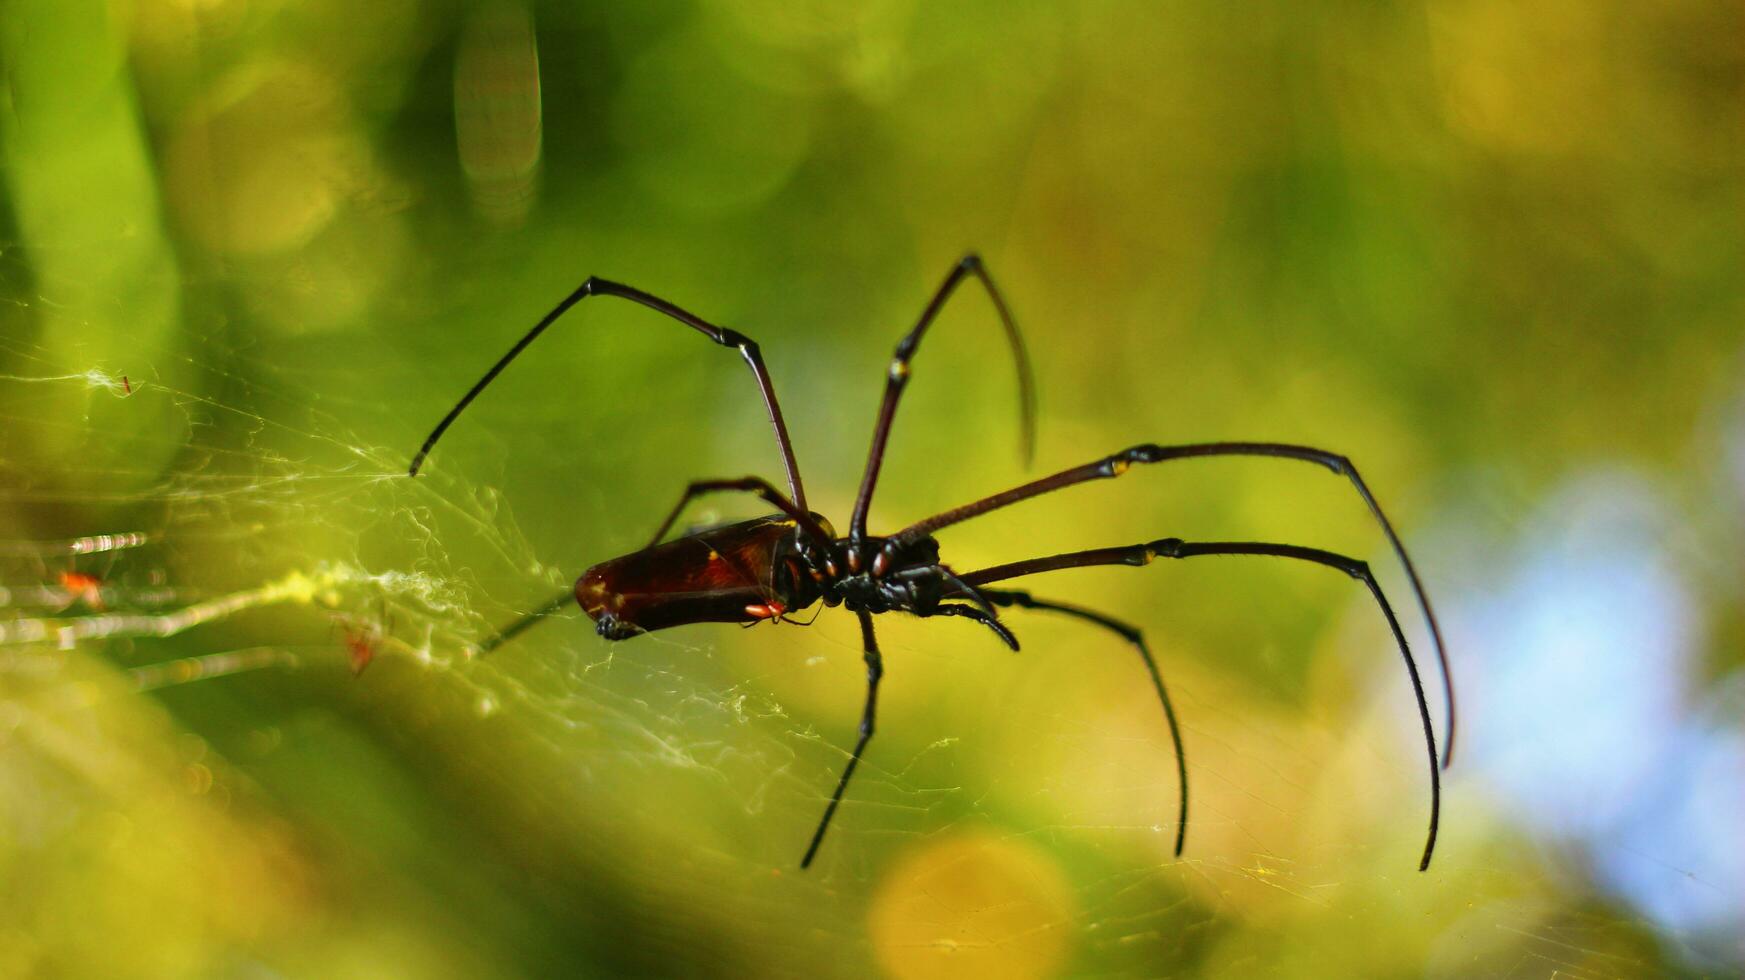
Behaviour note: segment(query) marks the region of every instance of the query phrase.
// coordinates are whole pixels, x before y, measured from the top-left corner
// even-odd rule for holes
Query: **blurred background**
[[[1656,976],[1745,970],[1745,560],[1745,9],[1736,3],[1092,4],[709,2],[659,4],[5,0],[0,19],[0,966],[3,976]],[[956,258],[973,248],[1008,294],[1034,357],[1042,408],[1035,464],[1019,460],[1015,373],[987,299],[962,290],[920,352],[873,511],[875,532],[1136,443],[1264,438],[1320,445],[1354,457],[1411,547],[1446,629],[1463,714],[1434,864],[1416,871],[1430,799],[1416,707],[1388,630],[1362,586],[1326,569],[1250,558],[1056,573],[1023,584],[1142,625],[1177,698],[1195,807],[1184,856],[1171,855],[1177,791],[1168,730],[1137,657],[1115,637],[1041,613],[1007,612],[1022,654],[968,622],[880,619],[887,668],[878,733],[812,869],[796,866],[853,740],[864,688],[854,617],[828,609],[811,625],[693,626],[608,645],[574,609],[481,659],[470,646],[562,590],[588,565],[639,547],[689,478],[781,473],[755,388],[736,355],[633,305],[591,299],[550,331],[459,421],[414,481],[403,470],[434,421],[535,320],[591,273],[632,283],[760,340],[790,420],[813,505],[845,527],[890,352]],[[955,568],[1164,537],[1290,541],[1372,560],[1437,690],[1427,633],[1387,543],[1348,484],[1300,462],[1201,460],[1149,468],[970,522],[941,536]],[[723,497],[696,506],[695,523],[755,516],[761,506]]]

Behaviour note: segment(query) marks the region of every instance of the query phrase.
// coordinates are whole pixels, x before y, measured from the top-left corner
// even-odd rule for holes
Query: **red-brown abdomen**
[[[777,576],[777,565],[793,555],[794,522],[776,515],[710,529],[604,562],[587,570],[574,587],[579,605],[598,625],[599,634],[614,639],[672,626],[705,622],[753,623],[787,611],[791,575]]]

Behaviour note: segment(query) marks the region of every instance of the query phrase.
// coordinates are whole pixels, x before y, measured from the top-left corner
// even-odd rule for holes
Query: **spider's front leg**
[[[863,638],[864,658],[867,670],[867,694],[859,730],[859,738],[812,838],[801,863],[803,869],[808,867],[815,856],[848,784],[874,731],[878,688],[883,672],[882,658],[877,645],[871,614],[863,610],[857,612]]]
[[[1199,458],[1228,457],[1256,457],[1294,460],[1316,464],[1348,479],[1380,526],[1407,575],[1430,632],[1432,643],[1441,670],[1443,694],[1447,707],[1447,737],[1440,763],[1444,770],[1450,766],[1456,729],[1456,709],[1453,682],[1441,631],[1423,584],[1400,538],[1352,461],[1343,455],[1302,445],[1253,442],[1219,442],[1173,445],[1142,444],[1114,454],[972,502],[918,522],[886,538],[880,553],[873,558],[873,573],[888,565],[901,549],[950,525],[1036,497],[1094,480],[1116,478],[1130,471],[1133,466]]]

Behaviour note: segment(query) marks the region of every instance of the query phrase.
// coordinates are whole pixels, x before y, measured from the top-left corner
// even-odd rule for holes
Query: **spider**
[[[607,640],[622,640],[652,630],[703,622],[751,624],[782,618],[819,602],[853,611],[860,626],[866,671],[866,695],[856,742],[800,863],[803,869],[812,863],[875,729],[877,699],[884,666],[875,634],[874,616],[890,612],[963,618],[984,626],[1015,651],[1020,643],[998,613],[1003,607],[1052,612],[1116,634],[1139,654],[1161,704],[1174,748],[1179,789],[1175,855],[1182,855],[1188,823],[1187,771],[1178,720],[1161,675],[1140,628],[1100,612],[994,584],[1060,569],[1110,565],[1144,566],[1155,560],[1209,556],[1265,556],[1317,564],[1343,572],[1367,586],[1385,619],[1407,668],[1429,756],[1431,799],[1429,825],[1419,870],[1427,870],[1435,847],[1440,809],[1440,773],[1451,761],[1455,724],[1453,691],[1439,626],[1405,546],[1349,458],[1307,446],[1265,442],[1213,442],[1175,445],[1141,444],[957,507],[882,536],[869,534],[867,518],[894,421],[920,343],[941,309],[967,279],[981,283],[998,314],[1018,370],[1022,452],[1028,462],[1034,442],[1035,414],[1031,368],[1010,308],[978,256],[971,252],[954,265],[911,329],[895,348],[847,535],[840,537],[825,516],[810,510],[787,428],[758,343],[637,288],[591,276],[538,321],[440,420],[411,461],[407,474],[415,476],[435,444],[467,406],[532,342],[571,307],[589,297],[614,297],[650,308],[739,353],[755,378],[782,459],[787,493],[758,476],[691,481],[643,549],[593,566],[561,596],[508,627],[480,647],[486,653],[575,600]],[[1419,672],[1399,621],[1366,562],[1332,552],[1290,544],[1244,541],[1199,542],[1170,537],[1130,545],[1061,553],[960,573],[942,562],[936,533],[977,516],[1089,481],[1119,477],[1139,465],[1218,456],[1267,457],[1314,463],[1348,479],[1380,526],[1407,575],[1436,649],[1447,711],[1447,733],[1440,758]],[[692,499],[721,491],[757,495],[778,513],[701,530],[663,541]]]

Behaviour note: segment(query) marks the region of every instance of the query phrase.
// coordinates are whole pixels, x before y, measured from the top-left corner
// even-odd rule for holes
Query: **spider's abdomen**
[[[779,515],[713,528],[601,563],[587,570],[574,586],[578,603],[596,623],[599,634],[609,639],[622,639],[639,633],[685,624],[709,622],[754,623],[811,603],[812,596],[796,593],[792,574],[778,574],[778,567],[793,558],[794,522]]]

